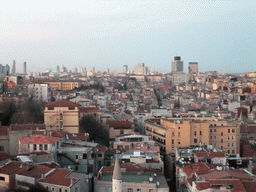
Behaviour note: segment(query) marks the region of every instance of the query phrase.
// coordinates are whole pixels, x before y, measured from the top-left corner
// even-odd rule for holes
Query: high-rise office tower
[[[24,62],[23,65],[23,74],[27,74],[27,69],[26,62]]]
[[[60,67],[61,66],[57,65],[57,70],[58,74],[60,71]]]
[[[95,74],[95,67],[93,67],[93,71]]]
[[[109,68],[108,68],[104,71],[107,73],[109,73]]]
[[[16,72],[16,63],[14,59],[13,61],[12,70],[12,74],[15,74]]]
[[[124,65],[123,67],[123,71],[126,75],[128,71],[128,65]]]
[[[147,75],[149,72],[148,66],[147,68],[144,63],[141,63],[137,64],[134,68],[134,73],[136,74],[143,75]]]
[[[77,68],[74,68],[74,73],[77,73],[78,72]]]
[[[179,56],[175,56],[174,59],[175,60],[171,62],[171,66],[172,72],[183,72],[183,61],[181,61],[181,57]]]
[[[4,67],[1,63],[0,65],[0,73],[2,74],[4,71]]]
[[[193,73],[197,74],[198,72],[198,62],[189,62],[188,71],[189,73]]]

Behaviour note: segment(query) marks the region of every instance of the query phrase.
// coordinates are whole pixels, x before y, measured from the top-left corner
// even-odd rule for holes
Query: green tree
[[[82,117],[79,124],[80,126],[80,132],[89,133],[90,140],[94,140],[95,142],[103,145],[108,147],[109,145],[109,134],[107,130],[99,123],[98,123],[93,115],[89,115]]]
[[[10,125],[12,116],[17,112],[17,108],[15,104],[11,102],[4,102],[1,104],[3,115],[2,124],[3,126],[7,126]]]

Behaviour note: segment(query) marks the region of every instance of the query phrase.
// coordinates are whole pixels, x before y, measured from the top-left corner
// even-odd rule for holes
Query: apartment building
[[[219,120],[210,118],[172,118],[154,118],[145,120],[145,134],[151,136],[161,148],[162,152],[171,153],[173,148],[181,147],[185,147],[191,145],[212,145],[224,150],[228,153],[234,155],[239,153],[240,130],[239,126],[235,122],[231,123],[223,120]]]
[[[46,125],[47,129],[49,129],[58,130],[58,129],[70,132],[71,133],[78,133],[79,131],[79,104],[78,104],[64,100],[58,100],[54,102],[50,102],[45,105],[44,116],[44,121]]]
[[[31,97],[34,101],[41,102],[49,102],[51,99],[51,88],[48,84],[44,84],[34,83],[33,84],[29,84],[28,87],[28,91],[30,99]]]

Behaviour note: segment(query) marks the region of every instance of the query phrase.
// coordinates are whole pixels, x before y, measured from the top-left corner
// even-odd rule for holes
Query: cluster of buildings
[[[134,69],[129,71],[127,65],[123,66],[123,73],[98,72],[94,69],[88,73],[85,67],[71,73],[64,67],[57,67],[58,73],[47,72],[39,74],[28,74],[19,76],[12,74],[5,76],[2,80],[2,102],[9,101],[17,104],[29,99],[41,103],[44,109],[44,124],[15,124],[0,127],[0,160],[2,155],[4,160],[0,161],[0,185],[3,189],[8,187],[12,188],[19,187],[27,189],[30,184],[40,183],[51,191],[125,191],[129,192],[140,191],[150,192],[167,191],[222,191],[226,192],[237,191],[251,192],[255,189],[256,137],[256,73],[252,72],[241,75],[227,74],[220,74],[216,71],[198,72],[198,62],[188,62],[188,73],[183,72],[183,61],[177,55],[171,63],[171,72],[163,74],[157,72],[151,73],[145,63],[139,63]],[[109,146],[104,146],[90,140],[90,135],[82,131],[79,124],[81,119],[86,115],[90,115],[108,132]],[[10,167],[17,167],[16,171],[9,171]],[[59,181],[60,174],[66,182]]]

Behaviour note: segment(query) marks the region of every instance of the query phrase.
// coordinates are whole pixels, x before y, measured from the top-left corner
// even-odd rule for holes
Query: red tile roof
[[[256,186],[256,181],[244,181],[242,182],[244,186],[244,187],[246,190],[246,192],[255,192]]]
[[[220,158],[225,157],[225,152],[197,152],[196,155],[198,157],[208,156],[212,158],[218,157],[222,157]]]
[[[53,169],[51,168],[46,166],[34,164],[27,164],[27,171],[26,171],[20,174],[22,175],[31,177],[40,178],[41,176],[41,174],[45,174]]]
[[[61,169],[58,168],[44,178],[39,180],[39,182],[51,184],[62,186],[66,186],[67,187],[71,185],[71,178],[67,178],[67,176],[73,171],[69,170]],[[76,179],[74,179],[74,182],[78,180]]]
[[[36,143],[49,144],[54,143],[61,140],[59,139],[61,138],[51,137],[53,136],[41,135],[37,135],[33,134],[32,137],[22,137],[18,140],[22,143]]]
[[[0,136],[5,136],[9,135],[9,128],[11,127],[7,126],[4,126],[0,127]]]
[[[108,149],[108,148],[100,144],[99,145],[98,143],[97,148],[99,151],[99,152],[103,152],[104,154]]]
[[[204,173],[209,171],[210,169],[210,168],[207,164],[202,162],[197,162],[199,163],[195,163],[191,165],[184,166],[183,169],[187,175],[191,175],[193,173]]]
[[[115,121],[108,121],[109,127],[118,128],[131,128],[131,127],[133,123],[127,120],[125,121],[119,121],[113,120]]]
[[[2,161],[13,158],[15,156],[13,156],[8,153],[4,152],[0,152],[0,161]]]
[[[252,176],[250,175],[242,169],[227,169],[225,170],[220,171],[216,170],[212,170],[207,173],[201,175],[205,180],[220,179],[231,179],[229,178],[244,180],[253,180]]]
[[[0,172],[1,174],[5,174],[9,175],[17,173],[17,174],[20,173],[21,173],[27,170],[27,166],[26,164],[22,164],[21,162],[14,161],[12,162],[7,164],[0,168]]]
[[[79,107],[80,105],[76,103],[65,100],[56,100],[58,101],[50,102],[45,104],[45,107]]]
[[[205,190],[210,188],[215,189],[220,189],[220,186],[226,185],[225,184],[230,186],[232,190],[232,192],[247,192],[244,186],[240,180],[212,180],[214,181],[200,182],[196,183],[196,186],[198,190]]]

